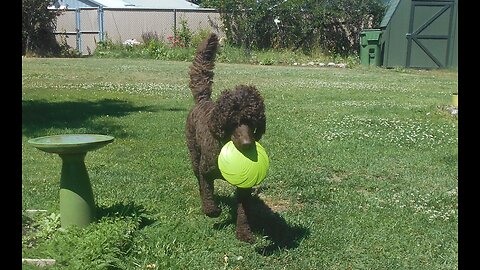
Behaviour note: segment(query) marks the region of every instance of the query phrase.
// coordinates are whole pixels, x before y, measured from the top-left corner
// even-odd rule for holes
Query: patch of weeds
[[[61,228],[60,223],[60,214],[52,213],[37,212],[35,215],[26,213],[22,214],[22,257],[29,258],[52,258],[57,262],[48,269],[125,269],[123,259],[130,252],[133,233],[139,229],[144,222],[143,217],[134,214],[121,216],[115,215],[105,215],[95,222],[83,228],[75,226],[70,226],[66,228]]]
[[[54,232],[60,228],[60,215],[55,213],[48,214],[43,212],[40,212],[34,215],[23,212],[22,215],[22,247],[31,248],[35,246],[37,242],[47,240],[51,237]]]
[[[80,228],[76,226],[71,226],[66,229],[56,230],[46,241],[38,242],[35,249],[31,249],[23,250],[24,257],[41,258],[53,258],[57,262],[49,269],[122,269],[123,259],[128,253],[131,246],[132,235],[137,229],[140,223],[136,219],[128,217],[126,218],[104,218],[84,228]]]

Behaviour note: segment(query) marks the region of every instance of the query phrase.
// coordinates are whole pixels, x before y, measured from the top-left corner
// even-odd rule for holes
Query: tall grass
[[[255,231],[257,243],[251,246],[235,239],[234,189],[226,182],[216,181],[216,198],[224,211],[219,218],[207,218],[201,212],[197,185],[189,163],[184,138],[184,122],[193,102],[188,86],[188,63],[156,60],[83,58],[79,59],[27,59],[22,59],[22,209],[45,209],[48,214],[29,217],[25,212],[23,222],[22,253],[23,258],[53,258],[58,262],[49,269],[457,269],[458,258],[457,119],[450,114],[451,94],[459,88],[457,72],[442,70],[419,70],[368,68],[359,67],[351,69],[237,65],[218,63],[215,71],[214,98],[223,90],[241,83],[256,85],[266,99],[267,131],[262,142],[270,157],[269,174],[258,190],[258,198],[278,214],[267,220],[264,230]],[[101,149],[88,153],[85,160],[91,179],[99,214],[99,220],[84,229],[72,228],[61,230],[55,217],[59,212],[59,181],[61,161],[58,156],[42,152],[27,144],[29,138],[62,133],[100,133],[114,136],[116,141]],[[283,237],[271,234],[268,228],[282,231]]]

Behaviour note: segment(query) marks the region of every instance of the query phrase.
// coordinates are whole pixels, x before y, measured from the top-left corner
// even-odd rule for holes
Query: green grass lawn
[[[420,269],[457,269],[458,257],[458,161],[458,121],[450,112],[451,96],[458,89],[458,73],[454,71],[390,69],[357,67],[351,69],[237,65],[217,63],[215,71],[214,98],[224,89],[240,84],[255,84],[265,97],[268,129],[261,142],[270,156],[269,174],[259,189],[259,198],[279,215],[266,221],[265,231],[256,231],[257,243],[250,245],[236,240],[234,221],[234,188],[224,181],[216,181],[216,197],[224,211],[219,218],[208,218],[202,214],[196,180],[191,170],[184,138],[184,123],[193,102],[188,85],[188,63],[132,59],[26,59],[22,59],[22,209],[46,209],[48,214],[23,215],[22,258],[54,258],[57,264],[47,269]],[[57,155],[42,152],[26,143],[31,138],[62,133],[96,133],[114,136],[115,142],[87,154],[86,160],[100,219],[86,228],[59,229],[59,183],[61,160]],[[270,229],[281,231],[284,239],[269,233]],[[24,269],[36,269],[24,264]]]

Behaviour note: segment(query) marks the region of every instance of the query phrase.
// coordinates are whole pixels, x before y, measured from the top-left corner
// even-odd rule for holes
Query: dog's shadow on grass
[[[268,245],[259,246],[255,246],[256,252],[264,256],[269,256],[279,251],[297,248],[302,240],[310,235],[310,229],[301,226],[288,224],[284,218],[278,213],[272,210],[262,199],[255,195],[252,195],[252,199],[249,203],[250,212],[249,221],[253,233],[268,240]],[[213,225],[215,229],[222,229],[229,225],[236,223],[237,206],[236,197],[226,196],[216,196],[216,198],[220,203],[228,206],[230,210],[229,217],[225,220],[224,220]]]
[[[149,217],[149,215],[143,206],[134,204],[132,201],[127,203],[117,203],[110,206],[97,206],[97,221],[103,218],[114,217],[130,217],[139,219],[139,230],[149,225],[154,224],[155,220]]]

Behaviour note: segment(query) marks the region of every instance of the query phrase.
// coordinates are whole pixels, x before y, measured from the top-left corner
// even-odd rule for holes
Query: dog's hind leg
[[[214,189],[214,179],[216,178],[208,174],[199,173],[198,182],[202,205],[202,209],[205,214],[210,217],[216,217],[220,216],[221,212],[221,208],[218,207],[215,202],[213,197]]]
[[[189,148],[192,167],[194,174],[198,181],[198,185],[201,199],[202,206],[202,210],[207,216],[212,217],[217,217],[221,215],[221,210],[215,203],[213,198],[214,188],[214,175],[201,172],[200,162],[201,164],[201,158],[200,151],[196,148],[194,144],[189,144]]]
[[[215,177],[213,177],[207,174],[200,173],[199,161],[193,158],[192,159],[192,165],[194,173],[198,181],[198,185],[201,199],[202,209],[205,214],[210,217],[216,217],[220,216],[221,212],[221,208],[216,205],[213,198],[214,188],[214,181]]]

